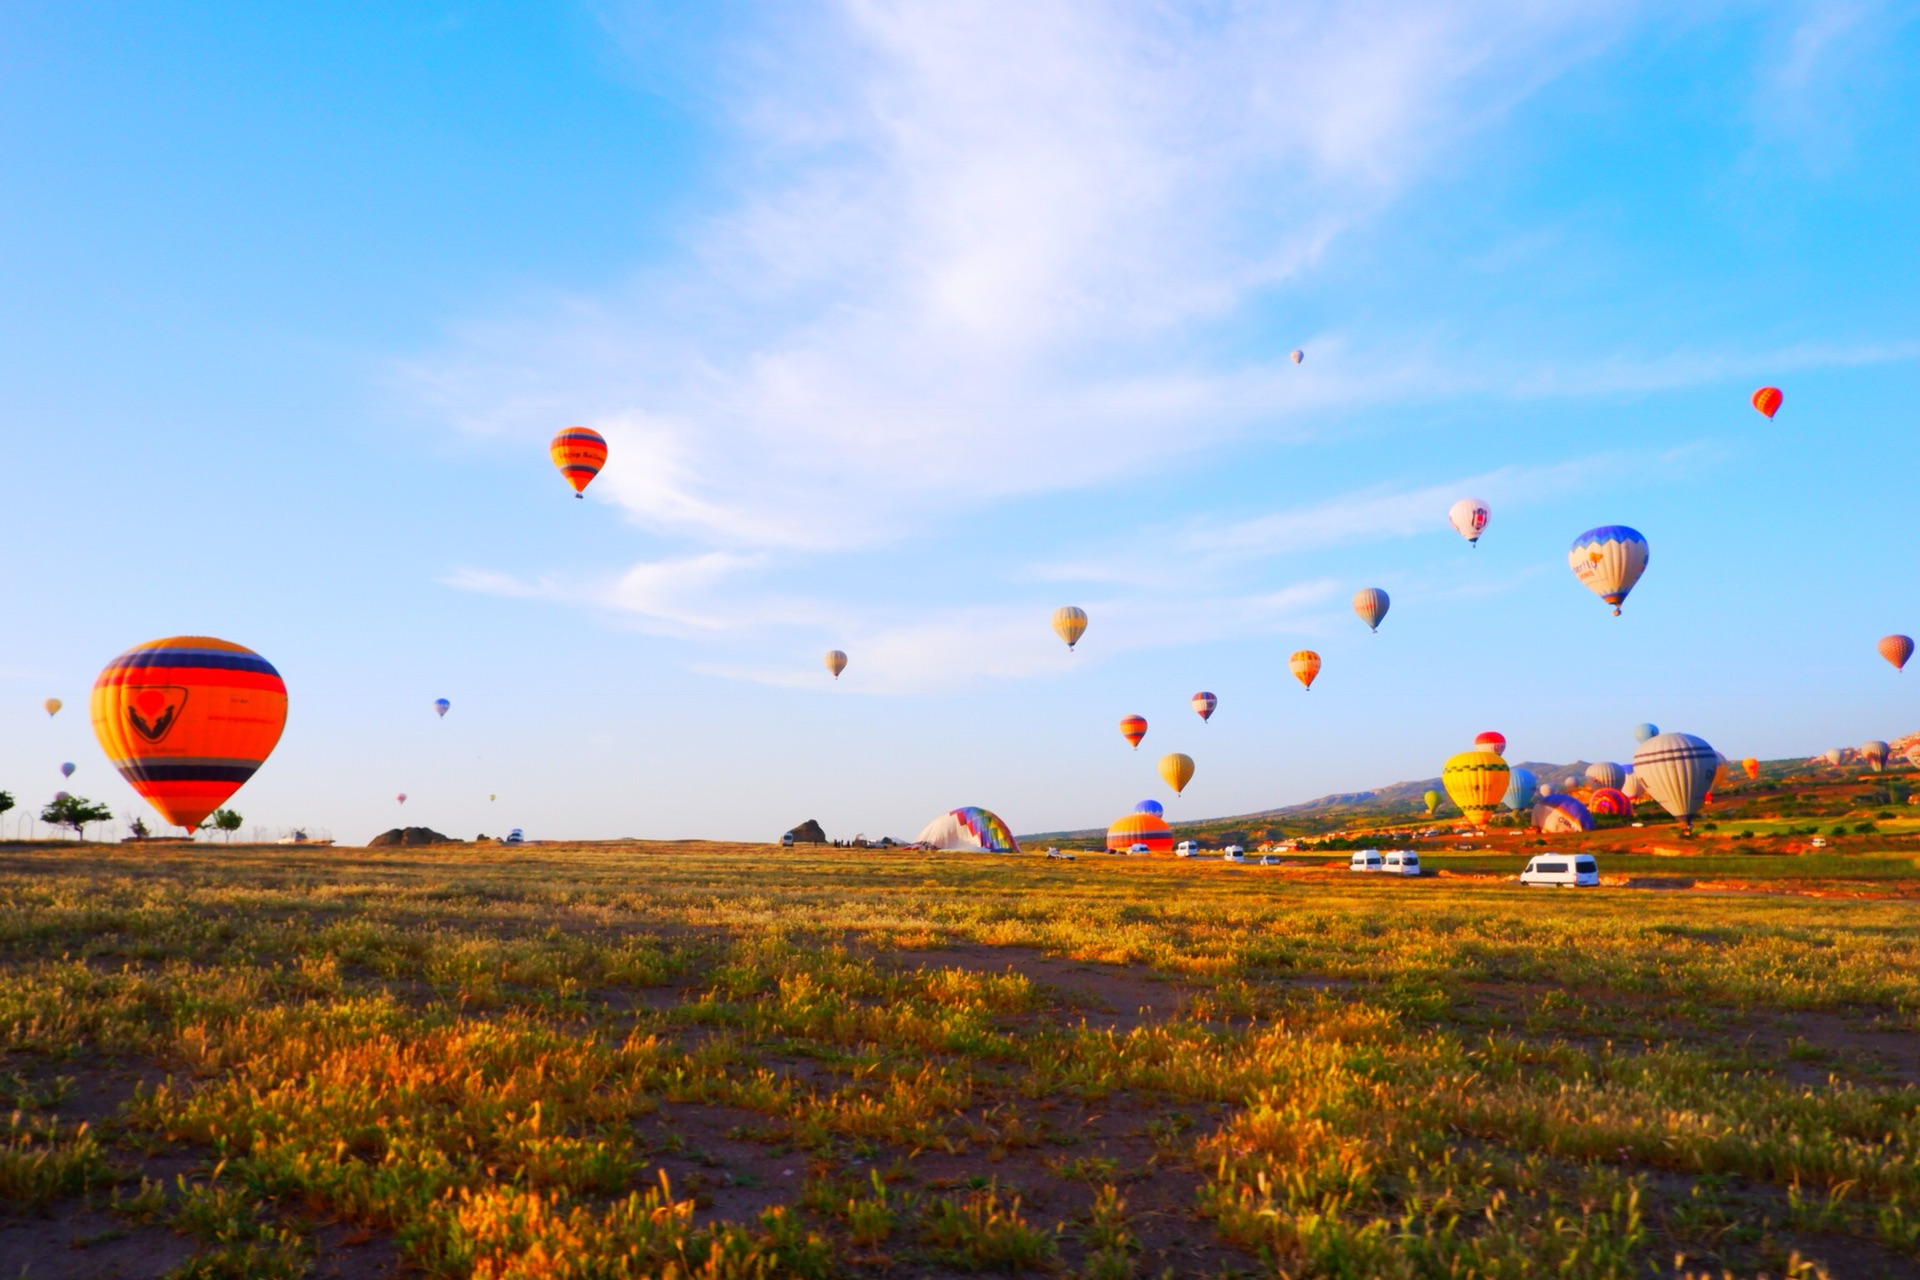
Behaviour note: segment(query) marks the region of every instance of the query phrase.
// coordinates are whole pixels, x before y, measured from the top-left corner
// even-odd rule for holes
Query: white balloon
[[[1472,544],[1476,544],[1490,517],[1490,508],[1485,501],[1475,498],[1462,498],[1450,508],[1449,519],[1453,527]]]
[[[1700,811],[1718,766],[1718,754],[1711,745],[1698,737],[1681,733],[1665,733],[1648,740],[1637,749],[1634,759],[1634,776],[1642,779],[1648,794],[1690,831],[1692,817]]]

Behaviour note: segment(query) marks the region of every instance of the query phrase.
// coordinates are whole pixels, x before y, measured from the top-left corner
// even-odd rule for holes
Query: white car
[[[1267,854],[1258,859],[1258,865],[1265,866],[1279,866],[1283,865],[1282,860],[1278,857],[1271,854]]]
[[[1385,852],[1381,869],[1384,873],[1406,876],[1418,876],[1422,874],[1418,853],[1412,850],[1389,850]]]
[[[1133,843],[1127,850],[1127,854],[1132,855],[1136,854],[1141,855],[1151,854],[1150,847],[1144,843]]]
[[[1539,854],[1532,857],[1519,880],[1524,885],[1567,887],[1597,887],[1600,882],[1596,861],[1592,856],[1584,854]]]
[[[1180,842],[1174,847],[1175,856],[1182,858],[1190,858],[1200,855],[1201,849],[1198,842],[1189,840]]]
[[[1243,847],[1236,845],[1229,845],[1223,851],[1223,861],[1238,863],[1244,863],[1246,859]]]
[[[1379,872],[1383,866],[1383,857],[1378,851],[1370,850],[1355,851],[1351,856],[1349,870],[1360,872]]]

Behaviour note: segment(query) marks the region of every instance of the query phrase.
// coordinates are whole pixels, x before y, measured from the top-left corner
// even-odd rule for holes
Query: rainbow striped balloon
[[[1191,704],[1195,712],[1202,718],[1203,722],[1208,721],[1218,705],[1218,700],[1212,692],[1202,691],[1192,695]]]
[[[210,637],[184,636],[153,641],[128,650],[108,664],[92,687],[90,713],[95,734],[113,766],[170,822],[192,830],[239,789],[271,754],[286,724],[287,692],[280,675],[263,657],[242,646]]]
[[[598,432],[582,427],[570,427],[557,433],[550,445],[550,458],[576,492],[576,497],[583,497],[585,488],[595,478],[606,462],[608,449],[604,439]]]

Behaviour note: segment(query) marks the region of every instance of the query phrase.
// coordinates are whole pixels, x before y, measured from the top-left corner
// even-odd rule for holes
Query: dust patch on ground
[[[76,1202],[66,1202],[37,1215],[11,1213],[0,1217],[0,1274],[32,1280],[157,1280],[193,1256],[198,1248],[194,1242],[163,1227],[133,1225],[115,1214],[89,1209]]]
[[[1052,957],[1037,949],[979,944],[958,944],[934,949],[911,949],[877,953],[877,961],[901,969],[948,969],[997,974],[1011,972],[1027,979],[1048,998],[1053,1013],[1067,1026],[1076,1025],[1083,1017],[1089,1026],[1122,1034],[1140,1026],[1167,1022],[1183,1015],[1192,988],[1140,966],[1122,966]]]

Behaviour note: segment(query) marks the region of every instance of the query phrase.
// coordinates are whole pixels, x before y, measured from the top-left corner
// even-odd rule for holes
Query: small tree
[[[90,823],[112,820],[111,808],[74,795],[62,795],[43,808],[40,819],[52,825],[70,827],[75,831],[77,838],[84,839],[84,827]]]
[[[129,820],[129,830],[132,836],[137,839],[148,839],[151,833],[142,816],[134,815]]]
[[[10,792],[0,791],[0,815],[16,806],[14,798]]]
[[[239,830],[245,821],[238,812],[224,808],[213,811],[204,824],[224,832],[229,843],[233,833]]]

